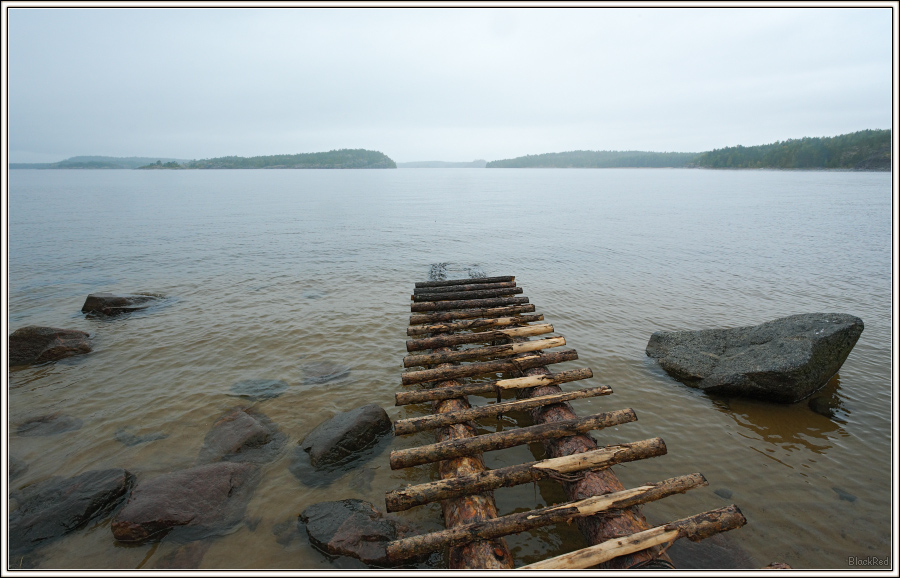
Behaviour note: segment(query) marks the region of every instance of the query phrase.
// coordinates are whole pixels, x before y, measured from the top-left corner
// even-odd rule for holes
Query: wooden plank
[[[479,308],[490,308],[502,306],[527,304],[530,300],[526,297],[499,297],[495,298],[462,300],[444,301],[413,303],[410,304],[410,311],[417,312],[440,311]]]
[[[480,284],[500,282],[510,282],[515,281],[515,276],[494,276],[496,277],[473,278],[434,281],[416,282],[414,288],[439,287],[470,284],[476,282]]]
[[[449,367],[404,372],[400,375],[403,386],[432,381],[442,381],[493,373],[506,372],[504,373],[514,372],[518,373],[534,367],[576,360],[578,356],[576,350],[566,350],[543,354],[526,354],[522,357],[496,360]]]
[[[636,421],[637,417],[632,409],[624,409],[592,415],[584,418],[525,427],[480,435],[473,438],[454,440],[413,448],[392,451],[390,455],[390,469],[399,469],[444,460],[449,458],[511,447],[549,438],[567,437],[626,423]]]
[[[455,300],[467,300],[485,298],[508,296],[522,293],[523,289],[519,287],[505,287],[503,288],[489,289],[473,291],[445,292],[418,294],[411,295],[411,300],[415,302],[431,302]]]
[[[445,353],[416,354],[405,356],[403,360],[404,367],[424,366],[465,361],[487,357],[506,356],[563,346],[566,342],[564,336],[556,337],[518,343],[465,349],[457,351],[449,351]]]
[[[507,329],[439,336],[427,338],[414,339],[406,341],[406,348],[410,352],[475,343],[484,343],[512,337],[540,335],[553,332],[553,326],[549,324],[540,324],[529,326],[515,327]]]
[[[471,284],[437,287],[415,288],[414,294],[419,295],[429,293],[459,292],[464,291],[472,291],[516,287],[516,282],[496,282],[494,283],[486,283],[482,284],[476,283]],[[469,281],[477,281],[475,278]]]
[[[437,332],[449,332],[493,326],[520,325],[532,321],[543,321],[543,314],[513,316],[517,314],[534,312],[536,307],[532,304],[527,304],[507,307],[451,311],[442,313],[410,315],[409,322],[411,326],[406,330],[409,336]],[[472,321],[456,321],[456,320],[470,319]],[[436,325],[422,325],[423,324],[438,324]],[[412,326],[421,325],[417,328]]]

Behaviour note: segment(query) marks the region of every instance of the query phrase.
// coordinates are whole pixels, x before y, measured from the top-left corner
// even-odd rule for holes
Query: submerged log
[[[390,542],[386,548],[388,558],[393,562],[436,551],[448,546],[463,544],[476,539],[491,539],[566,521],[576,518],[654,501],[698,487],[708,485],[706,480],[699,472],[686,476],[681,476],[619,492],[556,505],[540,509],[517,513],[480,522],[458,526],[454,528],[428,534],[408,537]]]
[[[540,340],[467,349],[457,351],[449,351],[445,353],[406,355],[403,360],[404,367],[424,366],[465,361],[484,357],[505,356],[562,346],[566,344],[565,337],[556,337]]]
[[[394,435],[403,435],[456,423],[462,423],[481,418],[495,416],[513,411],[520,411],[553,403],[559,403],[572,400],[607,395],[611,392],[610,388],[601,385],[601,387],[578,390],[571,392],[502,403],[498,403],[447,413],[399,420],[394,423]]]
[[[543,314],[523,315],[516,317],[508,317],[511,315],[534,312],[536,307],[532,304],[514,306],[468,310],[460,310],[441,313],[411,315],[409,319],[410,326],[407,330],[407,335],[418,335],[436,332],[450,332],[487,327],[510,325],[519,325],[532,321],[543,321]],[[453,324],[449,321],[469,319],[473,321],[458,321]],[[421,324],[441,324],[439,325],[425,325]]]
[[[510,282],[478,283],[437,287],[414,288],[414,294],[418,295],[422,294],[431,293],[459,292],[466,291],[473,291],[516,287],[516,283],[512,281]],[[476,281],[474,278],[469,281]]]
[[[399,406],[409,404],[433,401],[466,395],[495,394],[500,390],[534,387],[540,385],[568,383],[593,377],[592,370],[588,368],[574,369],[544,376],[528,377],[489,381],[484,383],[464,384],[451,387],[436,388],[413,391],[399,392],[395,394],[395,405]],[[606,388],[608,395],[613,392],[608,386],[600,386]]]
[[[456,300],[467,300],[505,296],[519,294],[523,293],[523,289],[519,287],[506,287],[502,288],[490,289],[472,291],[445,292],[418,294],[411,295],[411,300],[415,302],[430,302]]]
[[[613,539],[587,548],[521,567],[523,569],[584,569],[655,546],[672,542],[684,536],[693,541],[698,541],[715,534],[742,527],[747,521],[737,506],[731,505],[724,508],[710,511],[646,530],[635,534]]]
[[[442,381],[474,376],[488,373],[507,372],[522,372],[530,368],[568,361],[576,360],[578,356],[576,350],[566,350],[547,354],[526,354],[522,357],[480,362],[457,366],[440,367],[431,369],[402,372],[401,377],[403,386],[432,381]]]
[[[460,456],[507,448],[549,438],[567,437],[638,420],[633,410],[626,409],[592,415],[583,418],[526,427],[480,435],[472,438],[452,440],[421,447],[392,451],[390,455],[390,469],[400,469]]]
[[[553,332],[553,326],[549,324],[541,324],[531,326],[517,327],[477,333],[467,333],[463,334],[439,336],[428,338],[415,339],[406,341],[406,347],[409,352],[474,343],[492,342],[501,339],[506,339],[512,337],[540,335]]]
[[[664,455],[667,451],[663,439],[655,438],[596,450],[572,456],[522,464],[480,472],[469,475],[411,486],[388,492],[385,499],[387,512],[402,511],[423,504],[503,487],[508,487],[536,481],[553,475],[585,471],[589,469],[607,468],[615,464]]]
[[[477,308],[488,308],[502,306],[527,304],[529,301],[527,297],[500,297],[496,298],[459,300],[413,303],[411,303],[410,310],[414,312],[438,311]]]
[[[480,284],[500,282],[511,282],[515,281],[515,276],[498,276],[494,277],[474,278],[435,281],[415,282],[415,288],[438,287],[461,285],[471,284],[474,281]]]

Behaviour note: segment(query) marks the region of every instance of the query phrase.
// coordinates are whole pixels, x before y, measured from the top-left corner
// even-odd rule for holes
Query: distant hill
[[[487,168],[623,168],[630,167],[655,168],[684,167],[697,156],[697,153],[628,151],[582,151],[547,153],[494,161],[487,163]]]
[[[76,156],[54,163],[9,163],[9,169],[134,169],[157,161],[182,163],[188,161],[179,159],[156,157],[119,157],[97,156]]]
[[[435,161],[422,161],[397,163],[397,168],[485,168],[487,161],[479,159],[471,162],[457,162]]]
[[[232,156],[190,161],[179,167],[165,167],[168,168],[207,169],[367,169],[397,168],[396,163],[381,152],[358,149],[341,149],[327,152],[249,157],[242,157]],[[158,166],[141,168],[160,168]]]
[[[807,137],[776,142],[771,144],[748,147],[738,146],[718,149],[698,155],[688,166],[710,168],[739,168],[828,169],[891,170],[891,130],[864,130],[833,137]]]

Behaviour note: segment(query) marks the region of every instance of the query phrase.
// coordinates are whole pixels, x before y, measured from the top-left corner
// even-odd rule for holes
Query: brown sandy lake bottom
[[[7,487],[14,491],[52,476],[70,477],[93,469],[126,468],[140,481],[193,465],[213,421],[232,408],[252,405],[275,423],[288,439],[286,450],[266,464],[240,525],[209,541],[200,569],[326,569],[359,567],[350,559],[329,560],[293,529],[299,512],[320,501],[359,497],[383,508],[386,491],[437,477],[432,465],[390,471],[387,452],[431,442],[429,433],[386,439],[379,455],[323,485],[303,485],[289,470],[293,449],[315,426],[339,412],[374,402],[395,419],[427,414],[427,405],[396,407],[413,283],[427,278],[433,263],[447,263],[447,277],[515,275],[519,286],[580,357],[558,369],[592,368],[595,377],[578,386],[612,386],[614,395],[572,402],[578,415],[631,407],[639,421],[594,433],[599,445],[663,437],[668,455],[614,468],[625,487],[700,471],[710,485],[645,506],[643,512],[652,525],[735,503],[749,522],[714,543],[725,552],[711,562],[689,545],[671,550],[682,568],[727,563],[755,569],[776,561],[808,569],[860,569],[850,559],[889,559],[892,543],[892,434],[895,398],[891,380],[891,188],[889,173],[666,170],[528,170],[438,169],[374,171],[9,171],[9,332],[29,324],[85,330],[93,336],[94,352],[49,364],[8,370],[6,454],[28,465]],[[839,312],[861,316],[866,329],[837,376],[816,396],[829,396],[837,409],[831,418],[812,412],[806,400],[789,406],[709,396],[670,379],[643,351],[653,331],[750,325],[803,312]],[[134,547],[116,543],[107,517],[35,551],[32,564],[39,569],[153,569],[178,546],[166,540]],[[577,532],[563,525],[508,537],[517,567],[585,545]],[[90,318],[79,312],[87,294],[100,291],[159,293],[166,298],[147,310],[115,318]],[[496,490],[501,515],[565,500],[553,483]],[[17,428],[28,420],[57,412],[81,421],[81,428],[54,435],[19,435]],[[235,383],[259,378],[287,383],[278,396],[253,402],[230,394]],[[485,453],[486,465],[496,468],[542,457],[540,445]],[[398,514],[426,531],[443,528],[437,504]],[[478,422],[483,432],[530,423],[523,413]],[[492,401],[473,395],[474,406]]]

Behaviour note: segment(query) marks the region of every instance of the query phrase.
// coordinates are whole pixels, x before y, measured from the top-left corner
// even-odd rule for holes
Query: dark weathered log
[[[429,293],[459,292],[466,291],[473,291],[514,287],[516,286],[516,282],[496,282],[494,283],[485,283],[483,284],[477,283],[462,285],[456,285],[437,287],[415,288],[414,294],[419,295]],[[476,281],[474,278],[470,281]]]
[[[553,327],[550,323],[530,326],[517,327],[474,333],[467,333],[409,340],[406,341],[406,347],[409,352],[474,343],[484,343],[512,337],[540,335],[553,332]]]
[[[520,411],[552,403],[559,403],[572,400],[611,394],[610,388],[601,385],[601,387],[584,389],[566,393],[495,404],[467,409],[462,411],[399,420],[394,423],[394,435],[403,435],[415,432],[458,423],[462,423],[481,418],[495,416],[513,411]]]
[[[404,372],[401,375],[403,386],[432,381],[442,381],[474,376],[488,373],[505,372],[521,372],[533,367],[537,364],[546,365],[576,360],[578,356],[576,350],[566,350],[557,352],[542,354],[525,354],[521,357],[474,363],[463,365]]]
[[[739,528],[747,521],[735,504],[723,508],[703,513],[662,526],[658,526],[635,534],[617,538],[573,552],[521,567],[523,569],[580,569],[589,568],[621,556],[634,553],[655,546],[672,542],[680,537],[686,537],[694,541],[698,541],[714,534]]]
[[[411,300],[415,302],[432,302],[456,300],[467,300],[498,297],[519,294],[523,293],[523,289],[519,287],[512,287],[510,288],[502,288],[473,291],[447,292],[420,294],[415,294],[411,296]]]
[[[395,394],[396,406],[448,399],[459,396],[472,395],[495,394],[500,390],[533,387],[539,385],[558,384],[577,381],[593,377],[592,371],[588,368],[574,369],[544,376],[518,378],[490,381],[482,383],[464,384],[452,387],[447,387],[401,392]],[[612,390],[607,386],[601,386],[611,394]]]
[[[400,539],[389,543],[386,548],[389,559],[397,561],[439,550],[443,547],[467,543],[475,539],[491,539],[589,515],[655,501],[677,493],[683,493],[693,488],[708,485],[705,479],[699,472],[685,476],[681,476],[619,492],[551,506],[545,508],[512,514],[481,522],[472,523],[433,533]]]
[[[437,287],[450,286],[472,284],[470,283],[476,282],[480,284],[500,282],[510,282],[515,281],[515,276],[497,276],[495,277],[473,278],[434,281],[416,282],[414,288]]]
[[[449,568],[454,569],[508,569],[514,566],[513,559],[504,539],[500,539],[493,541],[477,540],[461,546],[451,548],[449,555]],[[441,505],[446,528],[497,518],[498,512],[492,492],[488,491],[482,493],[458,497],[442,501]],[[438,468],[441,479],[453,479],[460,476],[471,475],[483,472],[486,468],[480,454],[442,461]],[[436,431],[436,438],[438,442],[474,437],[478,434],[472,426],[465,424],[456,424]],[[464,410],[470,406],[465,398],[454,398],[434,404],[434,413],[438,414]],[[456,381],[438,383],[438,387],[458,385]]]
[[[403,358],[404,367],[424,366],[465,361],[486,357],[505,356],[557,347],[565,345],[565,338],[560,336],[546,339],[518,343],[467,349],[442,353],[408,355]]]
[[[520,313],[530,313],[535,311],[535,306],[531,304],[504,307],[468,310],[460,310],[441,313],[410,315],[409,322],[411,326],[426,324],[442,324],[440,325],[427,325],[419,327],[408,327],[407,335],[417,335],[427,333],[464,330],[491,326],[510,325],[519,325],[531,321],[543,321],[543,315],[523,315],[516,317],[508,317]],[[461,321],[454,323],[447,323],[455,320],[469,319],[473,321]]]
[[[499,297],[497,298],[445,301],[411,303],[410,308],[411,312],[441,311],[474,308],[488,308],[511,305],[517,305],[529,303],[528,297]]]
[[[579,455],[527,463],[477,473],[460,477],[411,486],[388,492],[385,500],[387,512],[401,511],[423,504],[503,487],[509,487],[535,481],[559,473],[569,473],[597,468],[607,468],[615,464],[663,455],[667,452],[663,439],[655,438],[599,449]]]
[[[390,455],[390,469],[398,469],[486,451],[507,448],[549,438],[567,437],[638,420],[633,410],[626,409],[597,414],[564,422],[558,422],[526,427],[480,435],[473,438],[447,441],[425,446],[392,451]]]

